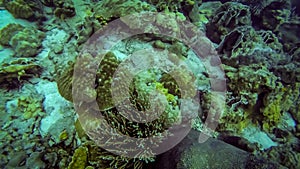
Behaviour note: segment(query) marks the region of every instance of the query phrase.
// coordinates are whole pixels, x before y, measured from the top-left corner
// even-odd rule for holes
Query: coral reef
[[[68,167],[68,169],[85,169],[86,164],[87,162],[88,154],[88,150],[87,148],[82,146],[83,147],[78,147],[75,151],[73,155],[72,160]]]
[[[251,18],[250,16],[251,14],[248,6],[233,2],[227,2],[218,8],[213,17],[207,25],[207,35],[213,42],[218,43],[222,40],[225,35],[226,35],[232,30],[240,26],[250,26],[251,24]]]
[[[43,108],[42,103],[44,96],[40,94],[35,90],[34,85],[30,84],[23,84],[22,90],[16,91],[7,92],[6,90],[0,90],[2,96],[0,110],[1,117],[0,124],[1,127],[0,138],[2,140],[1,149],[1,157],[0,166],[7,168],[31,168],[33,163],[37,167],[45,168],[45,164],[42,159],[41,147],[45,147],[44,142],[40,141],[40,136],[39,132],[36,128],[41,120],[45,115]]]
[[[54,11],[54,15],[59,18],[62,19],[64,19],[68,17],[72,17],[76,15],[76,13],[74,5],[72,1],[70,0],[65,1],[59,0],[55,0],[52,2],[55,8]]]
[[[116,0],[108,1],[110,0],[106,0],[98,2],[94,9],[95,13],[95,17],[97,18],[101,16],[102,17],[109,21],[115,18],[117,18],[135,13],[138,13],[144,11],[155,10],[147,3],[142,1],[136,0],[129,1],[123,0]]]
[[[10,41],[13,36],[20,31],[24,29],[24,27],[23,26],[19,24],[12,23],[10,24],[9,24],[4,27],[0,30],[0,44],[5,46],[9,46],[10,45]]]
[[[19,57],[31,57],[36,55],[40,52],[40,48],[42,44],[42,41],[45,36],[46,35],[42,32],[41,31],[29,28],[25,28],[17,33],[11,38],[10,43],[11,46],[14,50],[15,51],[15,55]]]
[[[16,59],[9,61],[7,61],[1,64],[0,73],[1,76],[0,81],[1,86],[5,86],[10,88],[13,87],[18,87],[20,83],[23,80],[33,77],[40,74],[40,72],[41,68],[39,64],[34,61],[33,59],[23,58],[18,58],[20,59]]]
[[[286,57],[283,53],[283,48],[276,35],[269,31],[265,31],[261,30],[256,32],[252,27],[248,26],[242,26],[233,30],[224,37],[218,48],[219,53],[222,54],[222,59],[223,63],[231,66],[236,67],[240,64],[246,65],[250,63],[263,64],[269,68],[273,67],[279,63],[285,61]]]
[[[159,0],[147,0],[147,2],[155,6],[158,11],[169,11],[176,12],[181,11],[185,8],[190,8],[196,3],[201,3],[201,1],[197,1],[197,2],[193,0],[169,0],[165,1]]]
[[[34,13],[33,9],[29,6],[27,2],[23,0],[14,0],[9,2],[8,2],[4,4],[6,9],[16,18],[19,18],[28,19],[34,15]]]
[[[0,168],[67,168],[71,169],[116,168],[126,169],[131,168],[180,168],[223,167],[274,168],[299,168],[300,108],[300,61],[299,8],[293,9],[299,2],[295,0],[223,0],[219,1],[201,0],[131,0],[74,1],[50,0],[0,0],[0,56],[0,98],[0,141]],[[209,131],[211,136],[216,137],[224,142],[210,140],[203,144],[197,144],[199,133],[192,130],[193,135],[188,135],[187,139],[196,138],[191,142],[184,142],[166,153],[156,156],[152,150],[139,151],[143,155],[136,158],[129,158],[111,153],[111,149],[102,147],[91,140],[95,130],[86,132],[86,125],[80,121],[81,112],[75,112],[72,102],[77,98],[72,95],[73,85],[86,86],[86,82],[80,79],[74,83],[74,61],[81,57],[98,57],[96,53],[104,51],[97,46],[92,52],[81,55],[83,44],[98,30],[109,27],[109,23],[121,17],[120,25],[133,32],[147,32],[123,40],[107,52],[99,65],[91,90],[81,91],[87,99],[95,99],[100,112],[90,115],[102,115],[107,124],[92,123],[87,127],[111,128],[103,131],[103,135],[115,131],[131,138],[141,139],[153,136],[158,140],[150,140],[157,144],[163,143],[165,136],[177,135],[168,129],[185,120],[185,111],[181,111],[184,99],[197,94],[196,103],[201,105],[201,110],[196,110],[195,105],[189,104],[186,109],[191,110],[192,127],[199,131],[205,132],[205,121],[219,110],[224,112],[216,131]],[[201,59],[194,62],[194,50],[201,51],[202,57],[206,57],[206,50],[215,50],[215,46],[221,60],[212,58],[208,64],[212,66],[221,64],[226,73],[227,100],[223,111],[215,108],[220,101],[212,96],[211,77]],[[137,65],[154,62],[158,65],[165,54],[173,64],[183,61],[185,66],[175,69],[163,69],[150,68],[140,71],[132,70],[125,58],[133,55],[140,51],[138,60],[130,60]],[[210,46],[202,46],[198,49],[189,49],[181,39],[188,39],[197,43],[206,43],[209,39],[204,38],[199,41],[194,38],[197,28],[203,31],[203,38],[206,34],[213,42]],[[156,54],[146,59],[140,56],[146,56],[146,49],[155,49]],[[237,152],[242,162],[224,156]],[[131,140],[127,139],[109,143],[113,146],[119,146]],[[156,120],[136,122],[145,116],[150,118],[158,114]],[[93,112],[89,100],[79,104]],[[144,15],[144,11],[159,12],[155,17],[147,17],[152,15]],[[138,111],[146,113],[125,117],[130,113]],[[130,152],[132,147],[126,147],[118,152]],[[190,20],[196,25],[194,30],[187,24]],[[213,153],[214,159],[202,154]],[[85,62],[81,66],[85,68],[92,65]],[[144,143],[137,143],[132,146],[143,147]],[[186,69],[186,65],[194,73],[194,77]],[[236,147],[225,146],[224,141]],[[265,158],[276,161],[270,164]],[[160,113],[156,108],[165,108]],[[264,158],[256,159],[256,155]],[[182,157],[177,156],[183,152]]]
[[[241,66],[237,69],[228,67],[225,67],[226,75],[229,81],[228,88],[231,93],[229,97],[231,98],[227,104],[232,106],[227,108],[228,110],[224,117],[226,119],[224,123],[231,121],[228,119],[234,119],[233,124],[239,123],[239,125],[243,124],[240,129],[247,126],[252,121],[256,121],[264,130],[268,131],[276,126],[280,121],[283,112],[288,110],[291,106],[291,102],[287,99],[289,96],[280,82],[278,82],[278,78],[265,67],[264,66],[252,64],[251,66]],[[284,103],[281,101],[283,100],[287,101]],[[248,122],[247,119],[252,119]],[[238,83],[240,85],[233,85]],[[242,107],[245,111],[245,112],[241,109]],[[242,122],[246,124],[240,123]],[[230,125],[224,124],[228,126]]]
[[[24,27],[18,24],[8,24],[8,25],[1,29],[0,32],[1,39],[0,40],[0,44],[12,47],[14,51],[16,56],[21,57],[30,57],[34,56],[40,52],[40,48],[42,44],[42,41],[45,36],[44,32],[39,31],[34,28]]]

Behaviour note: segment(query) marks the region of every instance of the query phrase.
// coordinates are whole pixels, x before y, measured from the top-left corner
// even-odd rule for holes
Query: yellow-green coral
[[[291,86],[284,86],[275,75],[263,66],[253,64],[250,66],[241,66],[237,69],[225,66],[226,75],[229,81],[228,86],[230,93],[228,93],[229,100],[228,103],[224,118],[221,121],[221,130],[233,129],[238,127],[240,132],[249,123],[260,125],[265,131],[270,131],[281,122],[283,113],[289,111],[293,106],[295,97]]]
[[[31,95],[26,95],[28,96],[21,96],[18,100],[18,109],[23,112],[23,118],[27,120],[27,119],[34,118],[35,118],[43,112],[42,109],[42,97],[39,97]]]
[[[41,69],[40,67],[34,60],[25,58],[18,58],[20,59],[15,59],[11,61],[3,61],[5,62],[1,64],[0,71],[0,84],[3,85],[10,85],[17,84],[23,79],[32,77],[39,74]]]
[[[117,58],[114,53],[110,52],[108,52],[104,57],[102,60],[98,70],[96,76],[97,79],[96,84],[98,87],[96,88],[97,96],[97,100],[100,110],[105,110],[110,108],[114,106],[114,102],[113,102],[111,94],[112,78],[120,62]]]
[[[68,169],[85,169],[86,164],[88,159],[88,148],[84,147],[85,146],[81,146],[77,148],[74,153],[72,159],[71,163],[68,165]]]
[[[262,124],[263,122],[263,128],[267,131],[271,130],[272,129],[277,126],[277,124],[283,119],[281,119],[284,112],[291,111],[293,114],[292,108],[298,103],[294,103],[299,95],[299,89],[297,90],[293,90],[294,86],[290,85],[288,86],[284,86],[280,84],[278,84],[275,90],[271,93],[263,98],[263,102],[264,106],[260,110],[263,115],[263,119]]]

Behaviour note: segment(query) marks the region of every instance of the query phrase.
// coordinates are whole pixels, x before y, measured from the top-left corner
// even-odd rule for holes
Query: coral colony
[[[0,127],[0,168],[22,168],[95,169],[166,169],[195,169],[210,168],[214,169],[249,168],[253,169],[272,168],[300,169],[300,13],[300,4],[298,0],[121,0],[33,0],[0,0]]]

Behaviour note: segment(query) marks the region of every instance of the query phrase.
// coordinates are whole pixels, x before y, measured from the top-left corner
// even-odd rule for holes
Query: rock
[[[246,169],[251,168],[275,168],[273,169],[286,168],[281,166],[275,162],[271,162],[265,159],[251,155],[251,154],[237,148],[233,146],[216,139],[210,138],[205,142],[201,144],[197,141],[199,136],[199,132],[192,130],[185,139],[175,147],[168,151],[158,156],[155,163],[147,166],[149,168],[157,168],[180,169],[192,169],[196,168],[203,169],[208,168],[212,169],[216,169],[223,168],[221,169],[244,168]]]
[[[19,166],[21,162],[22,162],[26,159],[27,155],[26,155],[25,151],[18,151],[20,152],[16,152],[12,157],[14,157],[10,159],[7,165],[7,166],[11,167],[15,167]]]
[[[41,124],[39,129],[41,136],[45,138],[45,137],[50,136],[54,142],[53,144],[57,144],[57,143],[61,142],[60,135],[64,130],[67,132],[69,137],[63,142],[67,145],[69,145],[72,141],[75,130],[74,123],[74,112],[72,109],[70,104],[59,95],[57,87],[55,82],[44,81],[40,81],[36,86],[37,91],[42,94],[46,96],[43,102],[43,106],[46,113],[46,117],[41,120]]]
[[[30,154],[29,158],[26,159],[26,165],[28,168],[41,169],[46,167],[46,164],[41,160],[42,154],[41,152],[34,152]]]

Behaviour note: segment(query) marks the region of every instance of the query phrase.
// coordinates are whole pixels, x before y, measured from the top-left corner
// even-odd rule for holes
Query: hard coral
[[[32,77],[39,74],[41,69],[38,63],[37,64],[34,60],[25,58],[21,58],[10,61],[6,62],[7,63],[2,63],[0,70],[0,85],[3,86],[1,85],[12,87],[12,86],[17,87],[23,79],[26,79]]]
[[[69,164],[68,169],[85,169],[86,164],[88,159],[88,149],[86,147],[80,146],[82,147],[77,148],[74,153],[72,159],[71,163]]]
[[[228,2],[219,7],[215,13],[215,15],[212,19],[207,25],[207,34],[208,36],[213,42],[218,43],[222,40],[225,35],[226,35],[232,30],[240,26],[244,26],[251,25],[251,15],[249,7],[245,5],[238,3],[232,2]]]
[[[145,10],[153,10],[148,3],[142,1],[136,0],[129,1],[125,0],[102,0],[104,1],[100,1],[95,8],[95,16],[101,16],[109,20],[114,19],[112,18],[117,18],[135,13],[139,13]]]
[[[29,57],[34,56],[40,51],[39,49],[42,43],[42,41],[45,36],[46,35],[42,32],[33,28],[26,28],[21,25],[17,24],[8,24],[8,25],[1,29],[0,32],[0,43],[1,45],[10,46],[12,47],[14,51],[16,56],[23,57]]]
[[[217,50],[222,54],[222,59],[223,63],[231,66],[236,67],[240,64],[246,65],[250,63],[260,63],[264,64],[269,68],[273,67],[282,61],[286,60],[286,56],[282,52],[282,46],[275,34],[270,31],[263,31],[265,30],[255,31],[251,26],[242,26],[233,30],[228,34],[224,38],[220,44]]]
[[[24,27],[22,25],[13,23],[11,23],[7,25],[0,30],[0,44],[5,46],[9,46],[10,45],[9,43],[11,39],[15,34],[24,29]]]
[[[28,19],[34,15],[34,12],[32,8],[23,0],[14,0],[5,4],[5,8],[16,18],[19,18]]]
[[[194,5],[195,3],[195,1],[191,0],[169,0],[165,1],[161,0],[147,0],[147,2],[155,6],[158,10],[158,11],[162,11],[167,10],[165,11],[177,12],[183,9],[185,5],[186,6],[190,6],[190,7]]]
[[[42,45],[42,41],[45,36],[46,35],[42,32],[41,31],[29,28],[25,28],[17,33],[11,38],[10,43],[15,52],[16,56],[23,57],[29,57],[34,56],[39,53],[41,45]]]
[[[296,105],[293,100],[298,97],[299,93],[295,94],[292,92],[294,87],[290,85],[285,87],[279,80],[281,80],[277,77],[264,66],[252,64],[251,66],[241,66],[237,69],[230,67],[225,67],[226,75],[229,80],[228,87],[230,92],[228,106],[232,106],[227,109],[227,120],[237,116],[242,122],[230,121],[226,121],[226,122],[238,124],[245,127],[245,125],[240,124],[254,122],[262,127],[266,131],[270,131],[280,123],[283,113],[289,110]],[[223,126],[231,126],[227,124]]]

